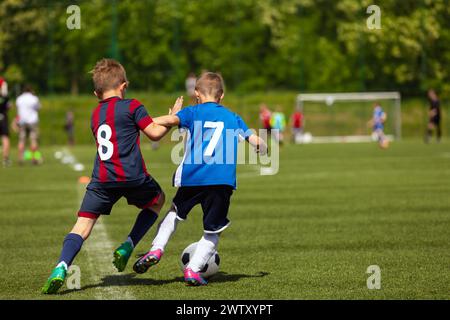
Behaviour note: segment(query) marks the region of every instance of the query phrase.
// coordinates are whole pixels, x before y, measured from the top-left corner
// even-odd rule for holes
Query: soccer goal
[[[302,111],[304,115],[304,125],[303,132],[305,132],[303,142],[325,143],[336,142],[342,143],[359,142],[369,142],[374,140],[370,123],[373,113],[373,108],[375,103],[379,104],[383,109],[387,116],[385,127],[385,133],[389,140],[401,139],[401,96],[399,92],[363,92],[359,93],[317,93],[299,94],[297,97],[297,105]]]

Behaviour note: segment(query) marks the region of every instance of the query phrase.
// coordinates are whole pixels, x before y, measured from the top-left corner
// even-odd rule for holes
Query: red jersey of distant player
[[[292,124],[293,128],[295,128],[299,129],[303,127],[303,121],[304,117],[301,111],[295,111],[292,115]]]
[[[267,106],[263,105],[260,109],[260,119],[262,123],[264,129],[270,130],[271,128],[270,122],[271,118],[271,113]]]

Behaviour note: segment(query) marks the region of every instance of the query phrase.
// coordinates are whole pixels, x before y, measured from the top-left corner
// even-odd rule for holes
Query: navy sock
[[[135,247],[155,222],[159,216],[155,212],[149,209],[143,209],[139,214],[131,231],[129,235],[133,243],[134,248]]]
[[[73,233],[69,233],[65,238],[63,244],[63,246],[60,257],[58,261],[58,265],[60,262],[64,262],[69,266],[71,265],[76,255],[77,255],[81,248],[84,241],[82,237],[80,235]]]

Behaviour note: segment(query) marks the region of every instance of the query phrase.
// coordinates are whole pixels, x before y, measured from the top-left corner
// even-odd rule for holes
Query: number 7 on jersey
[[[204,128],[208,128],[215,129],[212,136],[210,141],[206,149],[205,150],[204,155],[208,157],[212,156],[217,144],[218,143],[223,131],[224,127],[224,123],[222,122],[216,122],[206,121],[204,124]]]

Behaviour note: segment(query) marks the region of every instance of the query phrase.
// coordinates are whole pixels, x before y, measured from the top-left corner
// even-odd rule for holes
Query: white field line
[[[100,286],[94,288],[95,292],[95,298],[100,300],[107,299],[127,299],[132,300],[136,299],[130,291],[126,288],[126,284],[118,280],[116,286],[102,285],[104,277],[117,275],[118,273],[112,264],[114,245],[108,236],[106,227],[102,221],[102,218],[99,218],[88,240],[84,243],[83,247],[87,255],[88,264],[92,279],[95,284]],[[80,205],[84,195],[86,185],[81,183],[77,183],[78,202]],[[68,164],[78,163],[73,155],[66,149],[61,151],[64,155],[73,159],[73,162]],[[72,165],[71,168],[77,171]]]

